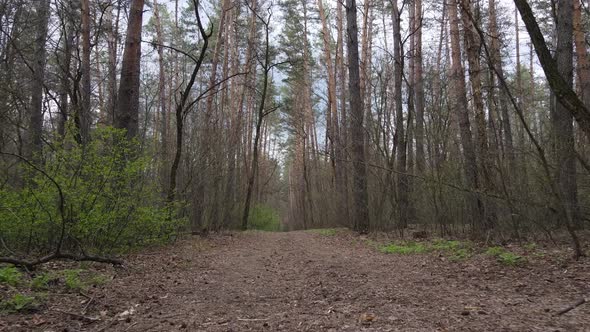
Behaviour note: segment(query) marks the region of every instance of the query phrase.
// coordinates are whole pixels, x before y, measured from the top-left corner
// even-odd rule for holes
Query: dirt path
[[[390,255],[378,253],[356,237],[349,235],[329,236],[307,232],[285,233],[246,233],[215,238],[204,245],[195,239],[161,250],[132,257],[132,262],[126,270],[117,272],[117,277],[101,289],[93,289],[91,304],[78,304],[87,311],[81,316],[49,308],[53,315],[33,315],[19,321],[15,316],[11,317],[12,327],[5,326],[7,331],[18,330],[15,320],[23,330],[60,331],[381,331],[590,331],[590,305],[584,305],[563,316],[554,317],[553,313],[590,292],[590,274],[587,261],[568,267],[530,265],[520,268],[501,266],[495,262],[450,262],[435,254],[421,255]],[[44,319],[38,326],[30,322],[35,319]]]

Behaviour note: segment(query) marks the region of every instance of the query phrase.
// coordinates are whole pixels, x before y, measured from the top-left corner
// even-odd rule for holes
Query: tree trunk
[[[422,42],[422,28],[423,24],[422,7],[422,0],[415,0],[415,38],[413,47],[414,49],[414,68],[415,72],[414,77],[414,85],[416,120],[414,137],[416,141],[416,167],[418,174],[424,173],[425,163],[424,140],[424,96],[423,73]]]
[[[353,229],[358,232],[363,233],[367,233],[369,229],[368,197],[367,184],[367,177],[365,153],[365,136],[363,124],[364,117],[363,102],[361,97],[360,82],[359,57],[358,32],[356,0],[346,0],[346,6],[347,28],[347,47],[348,53],[349,75],[350,112],[351,120],[351,132],[353,167],[353,186],[354,214]]]
[[[43,95],[46,60],[47,54],[45,46],[47,38],[50,4],[50,0],[41,0],[37,2],[36,13],[36,34],[34,44],[34,59],[31,66],[33,78],[31,86],[31,97],[30,116],[29,133],[30,137],[29,148],[30,155],[35,159],[41,160],[43,124]]]
[[[581,0],[574,0],[573,24],[577,66],[576,69],[579,85],[580,96],[586,107],[590,107],[590,63],[586,45],[585,32],[582,25],[581,18],[582,7]]]
[[[77,122],[79,125],[79,132],[80,142],[84,144],[89,142],[91,105],[91,62],[90,21],[90,7],[89,0],[82,0],[81,5],[81,25],[82,59],[81,67],[82,75],[81,98],[81,106],[77,111]]]
[[[566,216],[560,216],[562,224],[570,222],[575,225],[580,224],[580,214],[578,205],[577,192],[576,165],[575,146],[572,116],[564,105],[556,100],[552,100],[551,119],[553,127],[553,140],[555,168],[555,175],[560,197],[565,207]],[[571,89],[573,85],[573,5],[574,0],[563,0],[558,3],[556,28],[557,40],[557,47],[555,57],[559,73]]]
[[[115,125],[118,128],[125,129],[127,138],[132,139],[137,136],[138,132],[139,100],[140,73],[141,51],[141,43],[142,23],[144,0],[132,0],[130,9],[124,53],[123,54],[122,64]]]
[[[396,0],[394,0],[392,10],[394,53],[393,57],[394,65],[394,94],[395,120],[394,149],[394,154],[396,158],[396,165],[398,185],[397,192],[397,201],[398,217],[397,224],[400,229],[407,228],[408,219],[408,209],[409,205],[408,196],[409,186],[407,174],[407,139],[404,123],[402,86],[403,82],[403,73],[404,63],[402,47],[401,26],[401,19],[400,14]]]
[[[465,78],[461,58],[459,27],[459,20],[457,12],[457,0],[450,0],[448,10],[450,22],[451,48],[452,67],[451,69],[452,97],[452,109],[455,114],[459,126],[463,157],[463,161],[466,183],[470,189],[475,190],[479,189],[475,149],[473,141],[469,116]],[[470,215],[471,223],[475,226],[477,222],[483,220],[482,207],[481,202],[477,194],[468,194],[466,201]]]

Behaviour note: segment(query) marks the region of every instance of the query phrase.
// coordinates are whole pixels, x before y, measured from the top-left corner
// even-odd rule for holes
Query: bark
[[[81,5],[81,27],[82,59],[81,67],[82,75],[81,98],[81,104],[79,109],[76,114],[79,132],[80,142],[84,144],[89,142],[91,105],[91,52],[90,29],[90,7],[89,0],[82,0]]]
[[[477,191],[479,188],[475,148],[473,142],[471,127],[469,116],[465,78],[461,58],[459,30],[459,20],[457,12],[457,0],[450,0],[448,10],[450,22],[451,48],[452,67],[451,69],[452,97],[452,109],[459,125],[461,143],[462,147],[464,171],[466,182],[469,188]],[[480,199],[473,194],[467,197],[467,203],[473,225],[477,222],[483,220],[482,208]]]
[[[574,0],[573,24],[574,34],[574,38],[576,53],[576,64],[577,62],[576,72],[578,77],[580,96],[586,107],[590,107],[590,62],[588,55],[585,36],[585,32],[582,25],[581,18],[582,7],[581,0]]]
[[[397,176],[398,182],[397,195],[398,199],[397,203],[398,211],[398,226],[401,230],[407,227],[408,208],[409,206],[408,195],[409,187],[407,173],[407,138],[404,125],[403,112],[403,98],[402,94],[403,72],[404,65],[402,53],[401,20],[400,14],[396,0],[392,0],[392,6],[393,35],[394,49],[393,59],[394,63],[394,91],[395,123],[394,146],[394,155],[396,158],[398,175]]]
[[[553,131],[554,161],[556,165],[555,171],[555,175],[560,197],[566,208],[566,216],[560,216],[562,224],[570,222],[575,225],[579,223],[580,219],[577,194],[576,164],[574,135],[573,126],[573,119],[564,104],[553,100],[551,112],[551,119]],[[559,73],[566,83],[569,88],[573,88],[573,0],[563,0],[559,2],[557,10],[557,16],[558,20],[556,25],[557,45],[555,57]]]
[[[115,127],[125,129],[127,138],[132,139],[137,136],[138,132],[139,100],[140,73],[141,51],[141,43],[142,23],[144,0],[132,0],[129,15],[126,40],[123,56],[117,107]]]
[[[415,132],[414,134],[416,142],[416,167],[418,174],[424,173],[425,163],[424,140],[424,96],[423,73],[422,40],[422,24],[423,26],[422,0],[415,0],[415,24],[414,28],[415,34],[414,47],[414,69],[415,67],[414,82],[415,103],[416,119]]]
[[[346,0],[346,6],[347,28],[347,47],[348,53],[349,75],[350,112],[351,120],[351,136],[353,167],[353,188],[354,214],[353,229],[358,232],[363,233],[367,233],[369,229],[368,197],[367,184],[367,177],[365,153],[365,136],[363,124],[364,117],[363,104],[360,87],[359,50],[356,0]]]
[[[42,151],[43,117],[43,95],[45,72],[47,53],[45,47],[48,31],[48,25],[50,5],[49,0],[41,0],[37,2],[36,11],[36,34],[34,42],[34,59],[31,66],[33,80],[31,85],[30,118],[29,128],[30,134],[29,150],[32,158],[38,159]]]
[[[328,92],[328,103],[326,119],[327,131],[327,137],[329,145],[328,151],[329,151],[333,169],[336,179],[338,171],[336,165],[337,163],[335,155],[335,140],[337,140],[334,127],[338,120],[337,117],[336,79],[332,61],[330,42],[330,32],[325,11],[323,4],[323,0],[317,0],[322,27],[322,36],[324,56],[327,74]]]
[[[505,147],[505,154],[509,163],[510,169],[516,170],[517,168],[514,150],[512,130],[510,118],[508,110],[508,103],[506,94],[502,91],[500,91],[498,96],[495,89],[495,76],[492,69],[491,78],[491,82],[494,100],[499,100],[499,105],[501,116],[501,121],[503,137],[503,143]],[[497,25],[497,19],[496,4],[495,0],[489,0],[488,8],[489,12],[489,29],[491,37],[490,50],[491,56],[490,65],[501,78],[501,81],[505,79],[502,65],[500,49],[501,40]],[[506,176],[510,176],[510,172],[506,172]]]
[[[337,159],[344,160],[347,156],[345,151],[348,151],[348,146],[349,142],[348,137],[348,125],[349,121],[347,115],[347,92],[346,88],[347,84],[346,69],[344,54],[344,10],[342,1],[337,1],[337,52],[335,61],[337,74],[335,74],[336,79],[339,83],[339,94],[340,118],[335,114],[333,120],[334,126],[338,140],[335,153]],[[341,178],[337,180],[337,187],[341,194],[340,205],[342,208],[341,220],[349,221],[351,217],[351,210],[352,204],[349,204],[349,187],[349,163],[341,165]]]
[[[250,172],[248,176],[247,188],[244,209],[242,217],[242,229],[246,230],[248,226],[250,208],[255,178],[256,180],[258,169],[258,159],[260,134],[264,117],[268,114],[266,108],[267,95],[270,76],[270,72],[274,66],[271,63],[270,43],[269,39],[270,29],[269,25],[270,23],[271,15],[270,13],[266,21],[259,18],[263,23],[265,31],[264,57],[262,66],[263,72],[263,82],[260,102],[257,109],[257,113],[253,147]]]
[[[166,85],[166,70],[164,62],[165,61],[164,57],[163,36],[159,8],[159,4],[157,0],[154,0],[153,7],[154,5],[154,15],[156,27],[156,38],[158,45],[157,47],[158,59],[159,79],[158,84],[158,96],[159,98],[158,103],[160,116],[159,114],[160,121],[159,128],[155,129],[160,131],[161,141],[163,142],[162,147],[166,147],[168,145],[164,141],[166,140],[168,135],[167,128],[168,118]]]
[[[475,112],[475,116],[477,132],[477,147],[476,151],[481,167],[481,176],[483,179],[483,189],[487,191],[494,191],[494,185],[490,174],[493,167],[493,163],[488,146],[487,128],[482,91],[482,86],[480,58],[479,51],[481,47],[481,41],[475,27],[475,21],[473,8],[471,0],[461,0],[461,16],[464,28],[464,39],[469,67],[469,77],[473,99],[473,105]],[[495,222],[495,212],[491,203],[486,204],[486,217],[478,222],[478,226],[485,230],[492,228]]]
[[[117,74],[116,70],[117,64],[118,31],[118,25],[120,9],[121,8],[117,7],[117,13],[114,22],[113,19],[113,13],[111,8],[107,9],[106,15],[105,26],[107,33],[107,51],[108,55],[107,66],[107,109],[109,113],[107,124],[111,125],[115,123],[115,114],[117,98]]]

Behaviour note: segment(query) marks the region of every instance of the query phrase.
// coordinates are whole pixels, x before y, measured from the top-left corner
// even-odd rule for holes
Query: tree
[[[254,182],[257,176],[258,168],[259,144],[262,125],[265,117],[277,109],[267,109],[266,103],[270,79],[271,70],[278,65],[271,62],[272,58],[270,42],[270,27],[272,15],[272,4],[268,9],[268,14],[265,18],[256,12],[256,16],[263,26],[264,32],[264,42],[262,58],[258,60],[261,63],[263,79],[262,84],[262,90],[260,100],[257,109],[255,128],[254,141],[253,147],[250,172],[248,177],[245,201],[241,227],[245,231],[248,227],[248,221],[250,213],[250,208],[254,186]],[[257,9],[251,8],[249,9],[254,11]]]
[[[356,0],[346,0],[346,7],[347,29],[347,43],[349,74],[349,84],[348,89],[350,97],[351,135],[353,174],[353,196],[354,206],[353,229],[361,233],[367,233],[369,229],[369,225],[367,177],[365,150],[365,133],[363,125],[364,115],[364,109],[360,86],[359,52],[357,15]]]
[[[42,150],[43,120],[43,94],[46,60],[46,50],[45,46],[47,39],[50,4],[49,0],[42,0],[37,2],[36,11],[36,32],[34,46],[34,59],[31,68],[33,76],[31,92],[30,136],[29,150],[31,155],[35,155],[35,158],[39,158]]]
[[[565,106],[557,100],[553,100],[551,107],[551,119],[553,127],[552,138],[553,136],[554,160],[556,166],[555,177],[558,185],[560,198],[565,206],[565,211],[567,215],[559,217],[562,223],[568,223],[579,224],[580,220],[579,209],[577,195],[576,165],[575,146],[573,126],[573,117]],[[559,73],[566,83],[569,89],[573,87],[573,8],[573,0],[563,0],[558,4],[557,13],[556,33],[557,39],[557,47],[555,55],[556,62]]]
[[[132,0],[130,5],[127,33],[122,61],[120,84],[118,94],[117,111],[115,115],[115,127],[119,128],[126,129],[128,140],[136,137],[138,133],[140,76],[142,19],[143,15],[144,0]]]

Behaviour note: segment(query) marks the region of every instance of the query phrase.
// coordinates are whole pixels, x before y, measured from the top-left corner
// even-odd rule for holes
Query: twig
[[[78,314],[70,312],[57,309],[53,309],[54,311],[62,313],[68,315],[73,316],[87,321],[94,322],[99,321],[102,319],[95,317],[91,317]]]
[[[90,304],[94,301],[94,297],[93,297],[89,299],[86,304],[82,311],[83,316],[85,313],[86,315],[87,309],[88,309]]]
[[[556,316],[560,316],[580,306],[589,301],[585,298],[581,298],[573,304],[563,309],[556,313]]]

